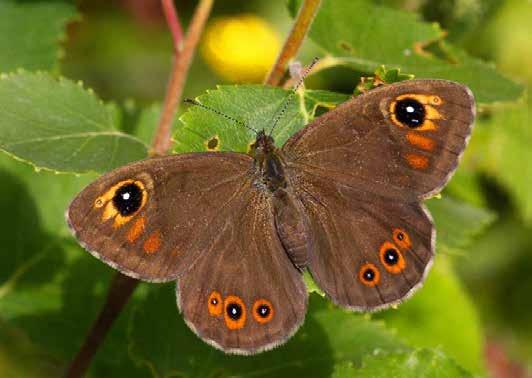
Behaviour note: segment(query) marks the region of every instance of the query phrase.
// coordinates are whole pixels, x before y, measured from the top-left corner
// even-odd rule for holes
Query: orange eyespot
[[[429,103],[432,105],[438,106],[442,104],[443,104],[443,99],[442,101],[441,97],[434,95],[435,96],[430,96]]]
[[[360,266],[358,277],[360,282],[369,287],[373,287],[379,284],[380,280],[380,273],[374,264],[367,263]]]
[[[111,187],[102,195],[95,199],[93,207],[97,209],[105,207],[101,216],[102,223],[108,220],[114,218],[113,228],[118,228],[125,224],[135,216],[145,204],[148,196],[146,188],[143,182],[139,180],[127,179],[119,182]]]
[[[406,263],[400,250],[392,243],[388,242],[384,242],[381,247],[379,252],[380,260],[382,264],[389,273],[397,274],[404,270]]]
[[[222,314],[223,308],[222,298],[220,293],[216,291],[213,291],[210,295],[208,299],[208,310],[211,316],[218,316]]]
[[[398,228],[394,228],[396,229],[393,229],[393,238],[395,243],[402,249],[410,249],[412,245],[412,243],[408,233],[402,229]]]
[[[262,324],[268,323],[273,318],[274,314],[274,309],[271,303],[264,299],[260,299],[254,302],[253,309],[253,316],[256,321]]]
[[[389,110],[391,121],[396,125],[400,127],[414,129],[418,131],[423,131],[436,130],[438,126],[434,121],[443,118],[439,111],[434,107],[442,103],[441,97],[418,94],[406,94],[398,96],[389,106]]]
[[[234,330],[243,328],[245,324],[246,318],[246,309],[244,304],[242,300],[237,296],[230,295],[225,298],[224,303],[224,318],[226,325],[230,330]]]

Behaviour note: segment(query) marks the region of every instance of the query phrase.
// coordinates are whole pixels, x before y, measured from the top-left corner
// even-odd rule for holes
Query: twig
[[[183,30],[178,16],[177,11],[174,5],[174,0],[161,0],[163,10],[167,23],[172,35],[174,46],[174,50],[176,54],[180,52],[183,46]]]
[[[93,324],[81,348],[69,367],[66,374],[66,378],[73,378],[82,377],[88,368],[94,356],[110,328],[131,296],[139,281],[121,274],[122,273],[116,273],[111,284],[106,301],[97,319]]]
[[[182,50],[179,54],[177,52],[168,86],[162,113],[159,123],[152,145],[152,149],[150,153],[153,156],[161,156],[166,154],[171,144],[171,126],[179,103],[181,98],[186,78],[197,45],[213,4],[213,0],[200,0],[192,19],[184,41]]]
[[[164,107],[152,146],[151,155],[165,155],[170,147],[171,143],[171,126],[174,115],[182,94],[185,81],[200,36],[210,12],[214,0],[200,0],[192,19],[186,36],[184,40],[181,26],[179,22],[173,0],[160,0],[174,41],[174,64],[165,98]],[[66,377],[71,378],[82,377],[86,372],[94,356],[115,320],[121,312],[139,283],[139,281],[117,272],[110,286],[105,304],[97,319],[91,328],[85,341],[67,370]]]
[[[322,0],[304,0],[304,1],[297,15],[293,26],[285,42],[275,63],[267,77],[264,83],[269,85],[278,86],[286,71],[289,61],[294,57],[295,57],[307,33]]]

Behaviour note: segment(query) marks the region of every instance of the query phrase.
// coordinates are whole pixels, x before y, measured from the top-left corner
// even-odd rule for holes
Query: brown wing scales
[[[220,227],[239,200],[239,196],[251,179],[248,172],[253,160],[245,155],[225,153],[179,155],[143,161],[123,167],[103,176],[89,186],[74,199],[67,212],[67,220],[76,237],[87,250],[113,267],[130,276],[149,281],[171,281],[187,269],[212,240],[212,230]],[[136,182],[142,193],[139,208],[130,213],[117,209],[117,196],[121,188]],[[126,193],[127,203],[136,194],[131,191]]]
[[[178,282],[178,305],[187,323],[200,337],[216,347],[229,353],[242,354],[250,354],[270,349],[286,341],[303,322],[307,305],[307,292],[301,274],[292,263],[285,252],[277,235],[273,219],[273,207],[270,199],[263,193],[249,191],[242,200],[242,207],[218,230],[216,240]]]

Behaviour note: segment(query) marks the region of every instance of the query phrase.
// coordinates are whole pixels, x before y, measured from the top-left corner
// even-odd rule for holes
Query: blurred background
[[[472,142],[462,167],[444,195],[449,195],[493,212],[495,219],[488,229],[476,236],[472,244],[464,251],[449,254],[467,294],[474,303],[485,339],[483,351],[489,374],[495,377],[532,377],[532,179],[530,167],[532,163],[532,126],[529,121],[530,100],[526,96],[513,104],[494,104],[481,109]],[[93,0],[79,2],[82,19],[69,25],[60,70],[64,76],[82,81],[106,101],[113,101],[132,118],[138,117],[141,108],[162,102],[172,62],[172,44],[158,0]],[[246,83],[260,83],[273,63],[292,22],[284,1],[246,0],[223,0],[216,3],[187,81],[184,97],[195,97],[219,84]],[[425,20],[439,23],[447,32],[447,39],[476,57],[491,62],[506,76],[528,88],[532,85],[532,1],[519,0],[376,0],[375,3],[416,12]],[[320,88],[351,94],[364,73],[345,68],[333,68],[309,77],[305,84],[311,88]],[[176,2],[180,17],[185,26],[197,2],[181,0]],[[314,56],[322,55],[320,48],[308,39],[299,58],[306,64]]]

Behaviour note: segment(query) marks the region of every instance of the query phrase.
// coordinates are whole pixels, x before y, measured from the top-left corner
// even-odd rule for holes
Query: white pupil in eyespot
[[[406,109],[407,112],[409,113],[413,113],[415,111],[413,107],[412,106],[408,106]]]
[[[122,199],[125,200],[129,200],[131,195],[129,192],[124,193],[122,195]]]
[[[235,315],[237,314],[237,312],[236,308],[232,308],[231,311],[232,314]]]

